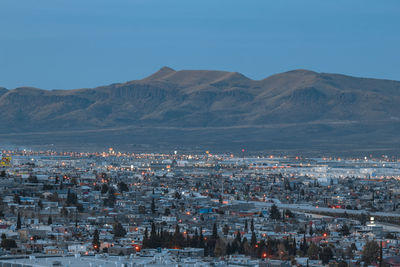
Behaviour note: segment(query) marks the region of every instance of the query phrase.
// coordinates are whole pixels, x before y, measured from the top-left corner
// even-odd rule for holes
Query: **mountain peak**
[[[142,80],[146,81],[153,80],[157,80],[161,79],[170,74],[176,72],[175,70],[169,67],[165,66],[164,66],[161,68],[156,72]]]
[[[292,70],[285,73],[292,73],[307,74],[316,74],[318,73],[310,70],[304,69],[294,69],[296,70]]]
[[[163,66],[159,71],[166,72],[174,72],[175,70],[167,66]]]

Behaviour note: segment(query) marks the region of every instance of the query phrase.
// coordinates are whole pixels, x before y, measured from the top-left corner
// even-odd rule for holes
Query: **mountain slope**
[[[89,139],[95,145],[104,145],[119,141],[120,145],[147,142],[157,146],[160,131],[166,131],[163,137],[169,137],[172,146],[184,141],[186,145],[228,146],[234,144],[250,145],[255,142],[260,149],[278,145],[285,146],[289,145],[307,148],[303,141],[309,139],[315,140],[310,146],[334,147],[352,140],[362,143],[357,136],[367,140],[367,145],[393,149],[393,144],[388,146],[389,139],[396,143],[400,117],[400,82],[385,80],[358,78],[336,74],[318,73],[305,70],[296,70],[278,74],[259,81],[252,80],[239,73],[219,71],[200,71],[190,70],[176,71],[168,67],[164,67],[145,79],[88,89],[66,90],[54,90],[50,91],[27,87],[8,90],[0,87],[0,133],[3,139],[15,143],[23,141],[27,144],[36,137],[42,135],[44,144],[54,140],[77,146],[77,135],[83,140]],[[93,133],[97,133],[95,138],[90,137]],[[179,137],[179,132],[186,137]]]

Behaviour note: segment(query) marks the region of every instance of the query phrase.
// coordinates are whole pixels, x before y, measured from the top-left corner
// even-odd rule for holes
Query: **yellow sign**
[[[0,166],[3,167],[12,165],[11,164],[11,159],[13,159],[9,156],[5,157],[3,156],[0,162]]]

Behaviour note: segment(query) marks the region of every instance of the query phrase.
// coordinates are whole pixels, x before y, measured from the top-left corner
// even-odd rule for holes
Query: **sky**
[[[188,69],[200,69],[237,71],[253,79],[262,79],[276,73],[297,69],[307,69],[319,72],[339,73],[356,76],[400,80],[400,0],[375,1],[363,0],[177,0],[0,0],[0,86],[10,89],[22,86],[31,86],[46,89],[64,89],[85,88],[145,78],[165,65],[177,70]]]

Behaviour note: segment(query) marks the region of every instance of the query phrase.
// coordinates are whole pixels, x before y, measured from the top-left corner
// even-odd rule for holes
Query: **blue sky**
[[[262,79],[272,74],[299,68],[359,76],[400,80],[400,0],[375,1],[365,0],[200,0],[67,0],[0,0],[0,85],[9,89],[21,86],[32,86],[47,89],[67,89],[89,87],[144,78],[165,65],[176,69],[208,69],[238,71],[253,79]]]

